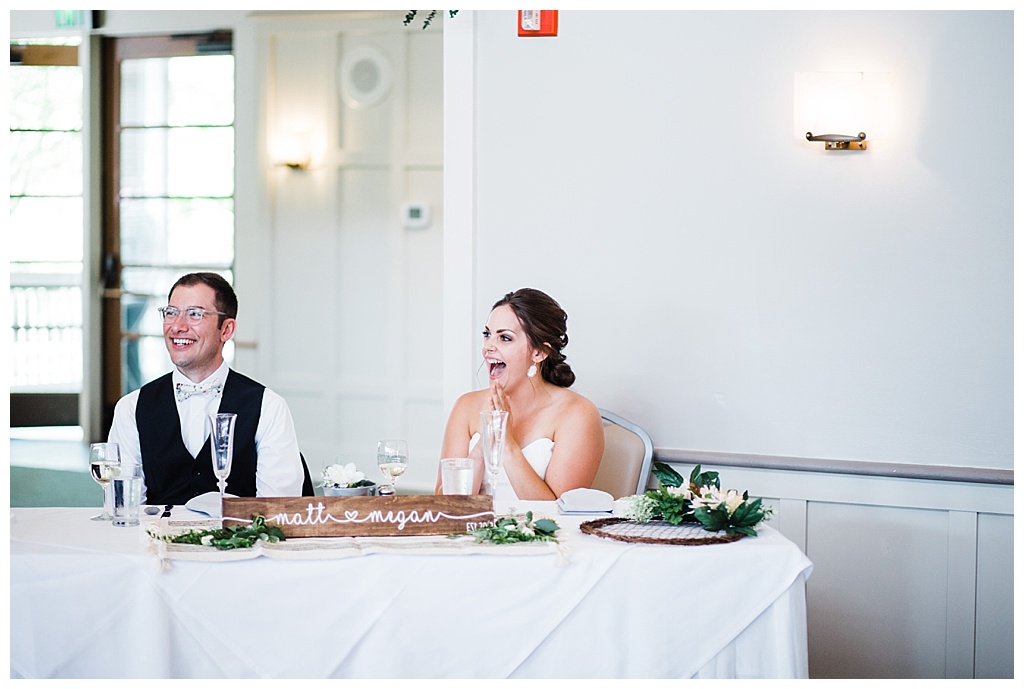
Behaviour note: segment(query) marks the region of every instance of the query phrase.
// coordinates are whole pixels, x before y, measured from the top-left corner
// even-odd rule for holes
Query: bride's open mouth
[[[487,361],[489,372],[489,377],[493,380],[502,376],[506,367],[506,363],[496,360],[490,359]]]

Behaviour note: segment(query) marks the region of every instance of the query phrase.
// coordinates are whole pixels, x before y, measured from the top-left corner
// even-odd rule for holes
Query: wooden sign
[[[354,497],[225,498],[222,505],[223,525],[248,524],[256,514],[264,516],[268,524],[277,526],[289,537],[390,536],[443,535],[468,532],[494,522],[493,498],[489,496],[417,496]]]

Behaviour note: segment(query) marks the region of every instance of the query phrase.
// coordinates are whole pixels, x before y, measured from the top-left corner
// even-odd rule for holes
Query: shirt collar
[[[226,379],[229,369],[226,359],[216,370],[205,379],[200,381],[196,381],[194,384],[198,385],[208,383],[224,383]],[[179,371],[177,367],[172,368],[172,384],[183,383],[191,385],[193,382],[189,378]]]

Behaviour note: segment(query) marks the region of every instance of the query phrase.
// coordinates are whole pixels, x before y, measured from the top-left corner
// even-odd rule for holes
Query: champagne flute
[[[233,439],[237,414],[231,413],[218,413],[210,416],[210,420],[212,424],[211,443],[212,465],[214,474],[218,480],[218,486],[222,505],[228,478],[231,471],[233,452]]]
[[[488,494],[495,497],[499,473],[502,465],[505,446],[508,417],[508,412],[503,410],[481,411],[481,435],[483,440],[484,458],[485,464],[489,477],[489,485]]]
[[[109,486],[112,479],[119,475],[120,465],[119,447],[117,443],[92,443],[90,447],[90,474],[93,479],[103,490],[103,512],[90,518],[96,521],[109,521],[113,519]]]
[[[406,440],[383,440],[378,443],[377,456],[378,468],[388,481],[387,485],[382,486],[378,492],[379,495],[395,495],[395,485],[397,478],[405,472],[408,462],[408,453]]]

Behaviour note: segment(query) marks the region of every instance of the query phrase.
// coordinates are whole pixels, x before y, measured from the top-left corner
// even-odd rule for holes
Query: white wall
[[[491,304],[506,291],[527,285],[547,290],[569,311],[569,360],[579,376],[575,389],[649,430],[661,460],[720,469],[725,487],[751,490],[776,508],[774,525],[802,547],[816,565],[807,588],[811,677],[1013,677],[1013,257],[1013,15],[1008,12],[560,12],[558,38],[517,38],[514,11],[463,12],[446,24],[446,127],[446,253],[457,258],[471,244],[474,259],[446,264],[446,349],[465,353],[465,333],[477,333]],[[794,137],[793,74],[804,71],[888,71],[894,111],[887,139],[871,140],[865,152],[831,152]],[[445,400],[473,385],[479,347],[468,357],[446,359]],[[460,93],[451,81],[472,79]],[[471,284],[471,303],[457,289]]]
[[[579,375],[576,390],[647,427],[658,447],[772,455],[1012,469],[1013,24],[1010,12],[561,12],[558,38],[516,38],[514,11],[475,13],[475,170],[467,184],[475,185],[475,325],[485,322],[487,307],[506,291],[528,285],[549,291],[569,311],[569,360]],[[870,141],[869,151],[829,153],[792,135],[794,71],[889,71],[894,112],[888,140]],[[468,15],[447,22],[449,32]]]

